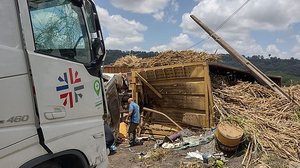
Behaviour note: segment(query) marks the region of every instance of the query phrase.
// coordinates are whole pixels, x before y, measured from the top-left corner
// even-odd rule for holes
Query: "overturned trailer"
[[[213,104],[210,79],[209,74],[209,69],[207,63],[192,63],[188,64],[180,64],[150,68],[132,69],[132,79],[131,84],[133,97],[141,106],[153,109],[161,112],[168,116],[182,127],[188,125],[197,127],[208,128],[214,126],[213,116]],[[167,125],[173,125],[169,119],[159,114],[144,110],[142,114],[145,123]]]

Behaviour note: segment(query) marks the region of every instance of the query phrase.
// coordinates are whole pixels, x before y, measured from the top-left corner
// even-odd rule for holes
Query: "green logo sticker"
[[[97,95],[99,96],[100,90],[100,83],[97,79],[94,83],[94,89]]]

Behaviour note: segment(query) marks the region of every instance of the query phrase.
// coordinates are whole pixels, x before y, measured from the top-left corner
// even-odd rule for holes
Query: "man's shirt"
[[[130,122],[138,124],[140,123],[140,114],[139,107],[135,102],[131,102],[129,105],[129,112],[132,112],[131,118]]]

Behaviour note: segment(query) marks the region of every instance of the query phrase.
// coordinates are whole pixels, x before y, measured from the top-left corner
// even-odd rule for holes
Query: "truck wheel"
[[[46,162],[34,167],[35,168],[62,168],[62,166],[61,166],[55,162],[49,161]]]

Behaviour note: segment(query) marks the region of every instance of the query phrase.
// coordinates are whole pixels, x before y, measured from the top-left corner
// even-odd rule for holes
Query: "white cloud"
[[[266,48],[266,54],[264,55],[268,55],[272,57],[288,58],[289,58],[286,52],[283,52],[279,49],[278,48],[275,44],[269,44]]]
[[[119,15],[110,15],[108,11],[98,6],[97,5],[97,9],[100,21],[103,24],[101,25],[104,29],[104,31],[107,31],[108,35],[109,36],[105,38],[105,43],[107,48],[110,49],[128,49],[131,45],[142,42],[144,41],[144,37],[142,32],[146,31],[147,27],[144,25],[134,20],[129,20]]]
[[[141,47],[135,46],[130,50],[137,51],[144,51]]]
[[[150,51],[164,51],[169,50],[167,45],[160,45],[158,46],[154,46],[150,48]]]
[[[112,5],[113,5],[118,8],[129,11],[137,13],[148,14],[155,13],[162,10],[166,7],[169,2],[169,0],[111,0]]]
[[[172,10],[177,11],[178,11],[179,7],[179,5],[177,1],[175,0],[111,0],[112,5],[118,8],[128,11],[136,13],[145,14],[151,14],[156,20],[161,21],[162,21],[165,15],[164,9],[170,6],[171,6]]]
[[[261,30],[280,30],[287,29],[290,24],[300,21],[300,5],[297,0],[288,0],[290,1],[280,0],[275,1],[271,0],[262,0],[258,1],[251,1],[230,20],[222,29],[228,31],[238,31]],[[213,29],[215,29],[229,16],[246,1],[244,0],[229,1],[227,0],[202,0],[195,6],[191,12],[183,15],[182,20],[181,26],[185,31],[196,32],[196,34],[199,27],[194,23],[188,15],[193,14],[196,16]]]
[[[177,36],[171,38],[171,41],[167,44],[156,46],[151,47],[150,50],[151,51],[158,51],[175,50],[184,50],[192,45],[193,43],[189,36],[186,34],[182,33]]]
[[[251,39],[246,41],[237,39],[230,42],[231,47],[232,46],[235,46],[234,49],[237,50],[240,54],[244,55],[244,53],[252,53],[250,56],[254,55],[252,51],[256,51],[256,53],[261,55],[264,54],[264,51],[262,47],[255,42],[255,40]],[[201,49],[207,52],[212,53],[214,53],[217,49],[218,53],[227,53],[227,51],[225,50],[217,43],[211,38],[210,39],[203,43],[203,44],[201,47]],[[198,48],[194,48],[195,50]],[[242,51],[244,52],[239,52]]]
[[[267,46],[266,51],[269,52],[271,53],[269,54],[274,53],[279,53],[280,51],[277,47],[276,45],[272,44],[271,44]]]
[[[173,24],[177,23],[177,20],[173,17],[175,16],[169,16],[167,20],[168,23],[172,23]]]
[[[279,0],[275,1],[271,0],[262,0],[258,1],[251,1],[241,10],[219,31],[217,33],[242,54],[248,55],[263,54],[272,49],[273,53],[276,50],[273,44],[264,49],[255,41],[251,35],[251,32],[259,30],[274,31],[280,31],[287,30],[291,24],[300,22],[300,3],[296,0]],[[180,25],[184,34],[185,33],[202,38],[205,33],[190,17],[190,13],[196,16],[209,27],[214,30],[237,9],[246,1],[244,0],[198,0],[199,3],[189,13],[185,13],[182,17],[182,21]],[[285,54],[287,56],[286,52],[280,52],[280,55]],[[279,55],[278,50],[277,53]]]
[[[296,35],[296,37],[295,35],[297,43],[299,43],[300,45],[300,35]]]
[[[179,4],[176,0],[172,0],[171,3],[171,5],[174,11],[178,11],[179,9]]]
[[[296,43],[292,49],[291,52],[292,50],[292,54],[291,55],[295,58],[296,58],[300,59],[300,35],[296,35],[295,37],[296,39]]]
[[[158,12],[154,14],[153,15],[154,18],[159,21],[163,21],[164,13],[164,11],[159,11],[161,12]]]
[[[279,43],[284,43],[286,41],[284,39],[278,38],[276,39],[276,43],[281,44]]]

